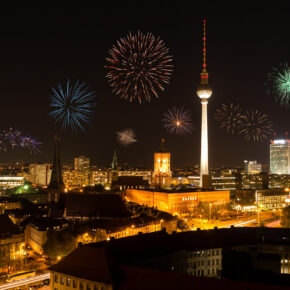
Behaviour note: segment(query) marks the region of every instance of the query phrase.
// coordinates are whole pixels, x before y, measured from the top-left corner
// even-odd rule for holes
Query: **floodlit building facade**
[[[36,164],[30,164],[29,167],[29,181],[34,184],[36,184],[42,186],[46,186],[49,184],[51,177],[52,165],[50,164],[40,164],[34,163]]]
[[[271,141],[270,148],[270,173],[286,174],[290,174],[290,140],[280,139],[278,140]]]

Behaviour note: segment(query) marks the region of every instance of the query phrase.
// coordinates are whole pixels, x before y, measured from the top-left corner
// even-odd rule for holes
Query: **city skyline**
[[[282,136],[288,129],[289,112],[282,108],[275,102],[274,98],[266,95],[264,84],[272,67],[288,61],[287,56],[290,46],[290,42],[287,38],[286,9],[278,5],[274,7],[270,6],[230,5],[231,13],[224,11],[225,6],[215,4],[199,5],[193,11],[186,5],[181,7],[169,6],[162,1],[140,12],[137,8],[125,3],[109,15],[90,15],[86,6],[86,15],[74,8],[72,12],[64,15],[55,15],[52,22],[51,17],[43,14],[33,15],[28,13],[24,18],[31,18],[22,25],[24,16],[17,15],[8,22],[9,14],[1,20],[2,57],[0,93],[3,101],[0,111],[2,118],[2,129],[14,128],[36,137],[42,144],[40,154],[32,155],[23,150],[1,152],[0,162],[23,160],[31,163],[37,161],[52,162],[54,133],[60,133],[62,141],[61,146],[62,163],[72,162],[74,156],[84,155],[90,157],[92,164],[106,166],[110,164],[113,152],[116,148],[120,162],[132,165],[153,166],[153,152],[158,151],[161,138],[166,139],[166,148],[172,155],[172,167],[178,167],[199,164],[200,152],[200,102],[195,92],[199,83],[202,45],[202,18],[207,19],[208,49],[208,68],[212,76],[211,83],[214,93],[211,99],[208,113],[209,123],[209,141],[211,148],[209,155],[209,167],[242,165],[243,159],[254,160],[268,165],[270,137],[262,143],[247,143],[239,136],[227,134],[213,119],[214,111],[223,104],[236,103],[248,109],[258,109],[269,115],[274,124],[278,136]],[[174,67],[170,82],[160,94],[158,99],[152,98],[151,102],[131,103],[114,95],[105,77],[105,58],[109,55],[108,51],[120,37],[126,36],[129,31],[136,33],[139,29],[144,33],[150,32],[164,40],[165,44],[173,58]],[[55,84],[69,79],[84,81],[96,93],[97,107],[91,124],[85,127],[86,133],[73,134],[68,131],[62,131],[53,122],[49,116],[49,91]],[[163,113],[173,106],[183,106],[192,112],[194,130],[192,134],[187,136],[179,136],[171,135],[162,128],[161,121]],[[137,142],[126,147],[121,146],[117,141],[116,132],[131,127],[136,134]],[[147,12],[152,11],[149,18]]]

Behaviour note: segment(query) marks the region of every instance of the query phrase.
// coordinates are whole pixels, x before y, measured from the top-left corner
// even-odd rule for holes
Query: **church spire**
[[[62,173],[60,157],[60,139],[56,134],[55,139],[54,149],[53,162],[52,169],[51,178],[50,182],[48,186],[48,201],[51,202],[58,202],[60,195],[60,194],[64,192],[64,185],[62,177]]]

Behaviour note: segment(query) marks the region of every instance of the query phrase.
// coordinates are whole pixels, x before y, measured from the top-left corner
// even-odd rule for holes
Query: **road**
[[[30,285],[39,283],[47,279],[50,279],[50,273],[45,273],[47,274],[36,275],[38,276],[30,277],[26,278],[11,282],[0,285],[0,290],[14,289],[17,288],[28,286]]]
[[[223,228],[228,228],[232,226],[239,227],[257,227],[258,225],[258,218],[260,223],[261,224],[273,216],[272,212],[267,211],[269,212],[264,211],[266,212],[260,212],[259,216],[256,214],[246,217],[224,221],[216,220],[208,220],[188,218],[187,217],[186,221],[188,224],[190,230],[195,230],[199,228],[203,230],[209,229],[213,229],[214,227]],[[280,225],[280,221],[270,222],[269,225],[271,227],[279,227]],[[268,227],[268,224],[264,225]]]

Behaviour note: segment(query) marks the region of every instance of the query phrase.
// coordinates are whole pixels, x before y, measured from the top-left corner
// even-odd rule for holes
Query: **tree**
[[[74,235],[70,232],[66,230],[58,231],[53,231],[53,230],[48,232],[47,236],[47,240],[43,247],[44,253],[50,257],[50,258],[55,259],[60,256],[61,257],[65,256],[71,252],[76,248],[76,241]]]

